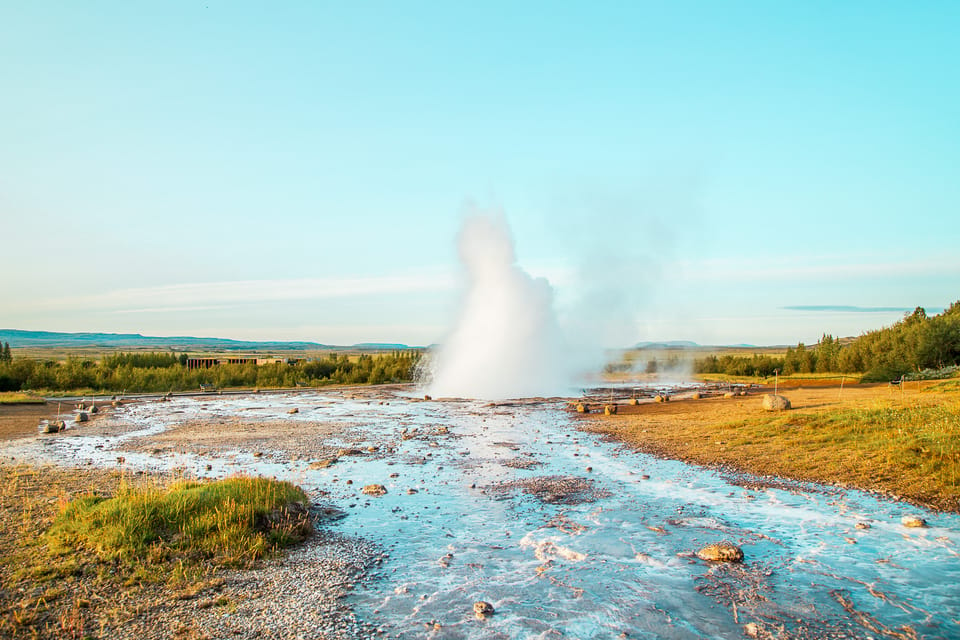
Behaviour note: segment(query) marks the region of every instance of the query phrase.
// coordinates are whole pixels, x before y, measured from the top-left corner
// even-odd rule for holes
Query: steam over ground
[[[532,277],[517,265],[512,238],[503,216],[473,215],[464,221],[458,240],[460,257],[468,278],[466,294],[455,329],[445,340],[432,365],[431,394],[441,396],[492,399],[564,395],[569,394],[575,374],[554,313],[552,288],[545,279]]]

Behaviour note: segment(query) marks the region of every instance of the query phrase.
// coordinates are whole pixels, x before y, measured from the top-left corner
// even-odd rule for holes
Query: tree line
[[[818,344],[808,348],[802,343],[788,349],[783,357],[754,355],[750,356],[710,356],[694,361],[694,371],[698,373],[722,373],[732,375],[769,377],[776,371],[786,375],[797,373],[862,373],[864,381],[898,380],[901,376],[932,377],[938,372],[960,366],[960,300],[940,314],[928,316],[923,308],[919,307],[891,326],[868,332],[846,343],[825,333]]]
[[[203,384],[219,388],[236,387],[270,387],[321,386],[335,384],[376,384],[411,381],[422,352],[415,350],[402,350],[377,355],[363,354],[357,357],[334,353],[319,359],[289,363],[273,363],[261,365],[252,362],[244,364],[217,364],[207,368],[187,369],[187,354],[155,353],[118,353],[95,360],[87,358],[69,358],[63,362],[12,357],[8,360],[0,360],[0,391],[36,390],[55,391],[87,390],[106,393],[161,392],[196,390]]]

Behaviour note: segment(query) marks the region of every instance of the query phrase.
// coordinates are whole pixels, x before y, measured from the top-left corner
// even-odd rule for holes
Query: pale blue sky
[[[823,332],[849,336],[895,321],[900,311],[804,310],[795,307],[940,308],[960,298],[960,3],[826,2],[504,2],[241,3],[215,2],[4,2],[0,11],[0,327],[68,331],[114,331],[330,342],[393,341],[424,344],[443,340],[458,300],[457,227],[469,204],[502,210],[513,228],[520,264],[554,284],[561,318],[587,306],[604,319],[609,344],[685,338],[703,343],[812,343]]]

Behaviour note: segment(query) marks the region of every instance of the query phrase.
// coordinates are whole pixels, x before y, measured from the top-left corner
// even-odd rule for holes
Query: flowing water
[[[349,598],[358,615],[396,638],[661,638],[744,637],[744,633],[783,638],[960,638],[960,515],[934,513],[856,491],[738,476],[640,454],[577,429],[563,402],[426,402],[396,394],[348,397],[338,391],[269,396],[255,395],[136,403],[118,409],[115,417],[137,426],[133,431],[106,437],[45,438],[38,447],[46,458],[85,458],[106,466],[123,454],[127,466],[152,470],[178,467],[204,477],[254,472],[290,480],[349,514],[330,526],[340,533],[362,537],[383,546],[389,557]],[[352,442],[327,436],[324,446],[361,446],[362,455],[343,456],[329,468],[312,468],[305,456],[272,452],[266,441],[262,458],[240,448],[211,455],[188,453],[161,456],[124,449],[126,443],[188,421],[240,417],[246,422],[287,420],[291,429],[311,421],[346,426],[354,434]],[[696,558],[696,550],[724,539],[742,546],[743,564],[712,564]],[[930,527],[910,530],[899,521],[905,514],[920,514]],[[492,603],[496,613],[486,618],[475,617],[472,606],[478,599]],[[382,483],[388,492],[379,498],[360,493],[362,485]]]

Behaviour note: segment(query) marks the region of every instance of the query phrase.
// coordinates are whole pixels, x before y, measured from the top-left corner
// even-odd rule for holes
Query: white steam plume
[[[444,342],[432,364],[432,382],[428,390],[435,396],[495,399],[564,395],[569,394],[573,377],[553,308],[553,290],[545,279],[532,277],[517,265],[512,238],[502,215],[474,215],[464,220],[458,239],[460,257],[466,271],[468,288],[456,326]]]

